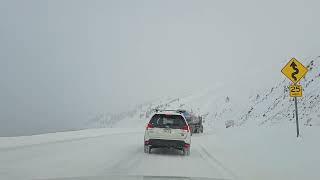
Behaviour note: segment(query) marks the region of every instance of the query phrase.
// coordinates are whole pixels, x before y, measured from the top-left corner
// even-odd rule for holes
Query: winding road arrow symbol
[[[292,78],[296,81],[297,81],[297,77],[295,76],[299,73],[299,69],[298,69],[296,64],[293,62],[292,62],[290,66],[290,68],[291,66],[294,71],[291,75]]]

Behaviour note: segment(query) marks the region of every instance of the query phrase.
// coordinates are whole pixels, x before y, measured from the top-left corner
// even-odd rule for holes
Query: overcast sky
[[[0,0],[0,136],[29,134],[73,127],[99,113],[123,111],[136,104],[156,98],[167,96],[177,96],[212,87],[216,84],[234,85],[240,89],[239,95],[249,95],[253,89],[270,87],[284,78],[280,72],[282,67],[291,57],[295,57],[304,63],[319,55],[320,39],[320,1],[296,1],[292,0],[284,1],[275,0],[257,1],[238,0],[230,1],[198,0],[189,1],[175,0],[116,0],[112,1],[80,0],[20,0]]]

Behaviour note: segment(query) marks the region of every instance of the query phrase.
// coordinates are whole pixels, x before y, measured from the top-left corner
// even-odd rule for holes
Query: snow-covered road
[[[208,130],[203,134],[192,135],[191,156],[182,156],[178,150],[156,149],[150,154],[143,153],[143,128],[137,129],[130,128],[126,129],[109,128],[55,133],[21,137],[0,137],[0,180],[41,179],[69,180],[78,179],[84,180],[117,179],[171,179],[180,179],[186,177],[198,180],[238,179],[243,180],[267,180],[271,179],[292,180],[310,179],[315,180],[320,179],[318,169],[320,162],[320,147],[318,142],[319,136],[319,127],[301,127],[301,138],[295,138],[295,125],[288,126],[231,128],[225,129],[219,128]]]
[[[6,138],[0,139],[2,146],[0,146],[0,175],[1,179],[44,179],[74,177],[98,177],[123,176],[131,177],[148,176],[152,177],[156,176],[177,177],[198,177],[220,179],[235,179],[235,175],[231,170],[224,166],[223,162],[220,162],[217,157],[208,150],[206,144],[207,137],[213,134],[194,135],[192,139],[192,151],[189,157],[182,156],[179,151],[166,149],[154,149],[153,154],[147,154],[143,153],[143,130],[129,129],[100,129],[98,130],[90,130],[62,133],[55,133],[51,134],[16,138]]]

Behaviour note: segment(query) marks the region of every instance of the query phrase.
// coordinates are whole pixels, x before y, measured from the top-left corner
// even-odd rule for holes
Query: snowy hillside
[[[185,109],[196,113],[203,116],[206,122],[205,124],[206,128],[221,127],[225,127],[225,122],[230,120],[234,121],[237,126],[250,125],[272,125],[282,123],[295,123],[294,104],[293,98],[289,97],[288,87],[290,83],[288,79],[284,79],[268,90],[261,90],[254,95],[249,97],[244,101],[235,100],[235,97],[229,94],[225,91],[226,87],[220,86],[213,89],[207,89],[187,96],[181,97],[166,98],[155,100],[151,102],[139,105],[131,111],[121,113],[113,115],[107,114],[100,115],[92,119],[88,122],[87,127],[142,127],[147,122],[155,108],[162,109]],[[308,62],[307,66],[309,71],[305,77],[300,81],[303,88],[303,97],[297,99],[300,112],[299,117],[301,124],[308,126],[320,125],[320,112],[316,111],[320,108],[320,71],[318,67],[320,66],[320,58]]]
[[[239,118],[239,125],[250,124],[265,125],[269,125],[283,123],[295,123],[294,102],[293,98],[289,97],[288,87],[290,83],[288,79],[285,79],[273,87],[268,90],[263,91],[257,94],[249,99],[249,104],[242,114]],[[320,108],[320,59],[318,58],[311,61],[306,65],[309,71],[304,78],[300,82],[303,88],[303,97],[298,98],[298,106],[300,123],[309,126],[316,125],[320,125],[320,112],[318,111]]]
[[[115,115],[105,114],[100,115],[88,121],[87,126],[94,128],[103,127],[140,127],[144,126],[149,119],[152,114],[154,109],[183,109],[191,111],[198,115],[202,115],[205,121],[205,126],[210,127],[218,126],[223,127],[225,121],[230,119],[234,120],[236,109],[237,111],[236,104],[231,96],[224,96],[223,92],[221,88],[217,88],[198,92],[194,94],[183,97],[165,98],[141,105],[130,111],[121,113]]]

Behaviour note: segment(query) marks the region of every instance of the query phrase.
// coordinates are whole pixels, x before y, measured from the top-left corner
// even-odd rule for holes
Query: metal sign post
[[[300,85],[294,84],[289,86],[289,92],[291,97],[294,97],[295,105],[295,111],[296,123],[297,133],[297,137],[299,137],[299,129],[298,114],[297,98],[298,97],[302,97],[302,86]]]
[[[294,97],[295,105],[295,111],[296,123],[297,133],[297,137],[299,137],[299,129],[298,114],[297,99],[297,97]]]
[[[301,97],[302,95],[302,86],[297,84],[300,80],[303,76],[304,77],[308,70],[305,66],[302,65],[299,61],[294,58],[292,58],[283,68],[281,71],[287,78],[291,80],[294,84],[289,86],[289,93],[291,97],[294,97],[295,105],[295,111],[296,123],[297,137],[299,137],[300,133],[299,134],[299,129],[298,112],[297,97]]]

